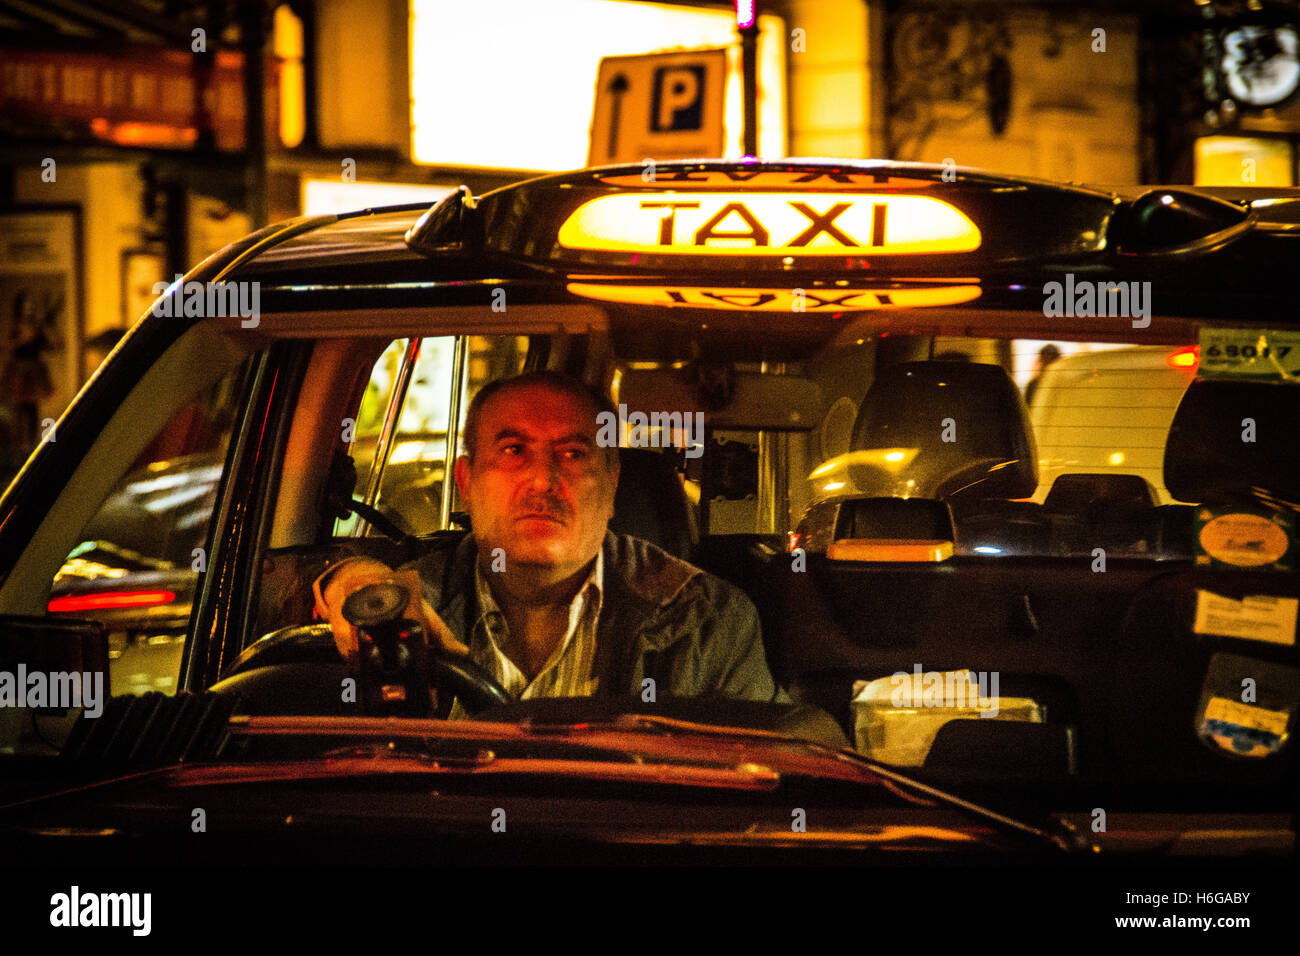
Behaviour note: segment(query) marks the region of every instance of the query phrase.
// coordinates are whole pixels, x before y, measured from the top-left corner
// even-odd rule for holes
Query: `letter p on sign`
[[[684,65],[669,67],[659,67],[654,72],[652,100],[652,130],[658,132],[701,130],[703,117],[703,94],[705,86],[705,66]]]

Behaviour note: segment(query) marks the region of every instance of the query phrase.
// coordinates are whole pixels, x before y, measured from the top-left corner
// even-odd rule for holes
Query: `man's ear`
[[[471,472],[468,456],[462,455],[457,458],[454,467],[454,477],[459,493],[462,504],[468,506],[470,496]]]

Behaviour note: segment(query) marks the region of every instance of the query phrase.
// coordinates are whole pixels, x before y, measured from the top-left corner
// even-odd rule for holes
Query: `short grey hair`
[[[483,407],[490,399],[525,387],[542,386],[572,397],[590,406],[594,423],[600,414],[605,412],[617,416],[613,406],[607,399],[591,390],[579,380],[563,373],[548,370],[526,371],[513,377],[493,380],[482,387],[474,396],[468,406],[462,431],[462,451],[472,464],[476,456],[478,433]],[[605,449],[607,461],[612,468],[618,461],[617,447],[611,446]]]

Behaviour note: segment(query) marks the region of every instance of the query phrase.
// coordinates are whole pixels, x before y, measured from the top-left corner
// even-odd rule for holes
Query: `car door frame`
[[[283,462],[286,438],[313,343],[309,340],[281,340],[259,355],[234,431],[209,530],[207,568],[198,581],[177,689],[198,692],[216,682],[248,641],[247,631],[255,617],[260,575],[260,555],[269,534],[269,522]]]

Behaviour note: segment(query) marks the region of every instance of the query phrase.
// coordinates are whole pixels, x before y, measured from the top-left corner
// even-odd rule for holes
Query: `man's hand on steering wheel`
[[[344,618],[342,611],[344,602],[349,595],[367,585],[390,581],[406,587],[411,597],[404,616],[420,623],[431,648],[457,657],[468,657],[468,649],[451,631],[423,597],[418,576],[414,570],[393,571],[381,562],[368,557],[352,557],[331,567],[313,583],[317,615],[328,621],[337,648],[349,665],[355,665],[359,644],[358,630]]]

